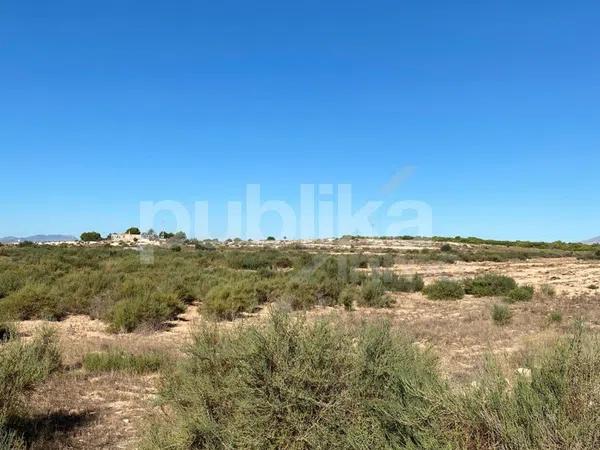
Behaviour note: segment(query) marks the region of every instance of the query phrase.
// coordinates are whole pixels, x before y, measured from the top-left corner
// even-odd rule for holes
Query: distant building
[[[156,236],[152,235],[150,236],[144,233],[137,235],[138,234],[118,233],[111,233],[110,236],[111,245],[127,244],[131,245],[138,244],[150,245],[148,244],[158,245],[160,241]]]
[[[119,243],[134,243],[138,242],[141,238],[141,235],[130,234],[124,233],[112,233],[110,236],[111,241]]]

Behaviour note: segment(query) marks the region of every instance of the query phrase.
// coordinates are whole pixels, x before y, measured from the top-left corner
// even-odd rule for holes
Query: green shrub
[[[485,374],[474,389],[457,401],[455,413],[446,415],[445,428],[455,430],[454,438],[448,442],[458,448],[489,449],[598,449],[598,431],[600,427],[600,416],[597,411],[600,400],[600,342],[597,335],[576,331],[573,337],[560,340],[546,351],[534,353],[529,364],[531,376],[519,376],[514,380],[508,380],[497,364],[489,363]]]
[[[83,365],[84,369],[90,372],[124,372],[136,374],[141,374],[155,372],[159,371],[164,365],[166,361],[165,355],[157,352],[149,352],[138,354],[128,353],[122,350],[117,350],[113,349],[108,351],[87,353],[83,359]]]
[[[532,299],[534,294],[534,290],[533,286],[526,285],[524,286],[519,286],[511,290],[507,295],[506,300],[511,303],[517,302],[528,301]]]
[[[285,303],[289,303],[292,308],[296,310],[301,309],[307,309],[316,305],[323,306],[332,306],[340,304],[340,295],[345,285],[338,278],[322,278],[318,279],[309,277],[305,278],[293,278],[288,284],[282,299]]]
[[[26,281],[26,275],[20,271],[16,270],[0,270],[0,299],[1,299],[18,290],[23,287]]]
[[[31,283],[11,294],[0,302],[0,319],[19,320],[41,319],[56,320],[63,318],[67,312],[59,298],[51,291],[49,287],[41,283]]]
[[[411,277],[402,276],[388,270],[384,270],[380,271],[374,271],[371,277],[380,279],[385,289],[390,291],[401,292],[417,292],[422,290],[424,286],[424,281],[420,275],[416,274]]]
[[[293,263],[292,259],[287,255],[277,250],[269,249],[263,249],[259,250],[253,250],[249,251],[245,250],[237,250],[226,252],[226,261],[229,267],[236,269],[256,270],[263,269],[271,269],[292,267]]]
[[[597,285],[593,284],[589,285],[586,287],[591,290],[596,290],[600,288]]]
[[[255,284],[255,280],[247,280],[244,279],[218,285],[209,290],[202,304],[202,311],[209,316],[221,320],[233,320],[241,314],[254,311],[259,303],[258,293]]]
[[[357,301],[358,305],[372,307],[389,307],[394,303],[393,299],[386,294],[384,285],[381,280],[376,278],[367,280],[360,286],[360,294]]]
[[[453,249],[451,245],[447,243],[440,245],[440,251],[445,252],[451,252]]]
[[[478,297],[489,296],[497,296],[508,295],[510,291],[516,288],[517,284],[513,278],[496,274],[485,274],[464,281],[465,291],[467,294],[471,294]]]
[[[173,319],[184,310],[183,306],[174,295],[157,292],[148,294],[143,293],[137,296],[118,301],[113,307],[109,314],[109,320],[111,325],[111,329],[116,332],[130,332],[142,329],[147,329],[156,330],[162,328],[165,322]]]
[[[512,317],[512,313],[507,305],[500,304],[493,304],[491,315],[494,322],[498,325],[504,325],[509,323]]]
[[[559,311],[553,311],[549,314],[548,318],[550,322],[556,323],[560,323],[562,320],[562,313]]]
[[[353,308],[355,303],[358,303],[359,301],[360,294],[357,288],[353,286],[348,286],[341,292],[340,297],[340,302],[346,310],[351,311]]]
[[[168,374],[161,396],[175,415],[166,415],[150,428],[141,447],[145,449],[240,448],[424,448],[429,442],[427,431],[438,412],[432,400],[439,398],[445,387],[436,372],[436,361],[427,353],[421,352],[408,340],[394,333],[388,323],[368,323],[354,327],[322,319],[315,323],[292,319],[287,316],[276,315],[264,326],[237,327],[231,331],[206,328],[195,338],[187,359],[174,374]]]
[[[445,279],[437,280],[423,288],[423,293],[431,300],[455,300],[463,298],[465,293],[461,283],[455,281]]]

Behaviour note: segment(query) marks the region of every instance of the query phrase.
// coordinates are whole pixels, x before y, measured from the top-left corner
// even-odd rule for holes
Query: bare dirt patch
[[[494,272],[513,277],[519,284],[530,284],[536,286],[547,284],[554,286],[559,294],[578,295],[592,292],[588,286],[595,285],[600,286],[600,264],[596,261],[579,260],[573,257],[563,258],[539,258],[522,261],[496,262],[465,262],[459,261],[453,264],[443,263],[431,263],[423,264],[405,263],[394,266],[394,270],[401,273],[420,273],[426,281],[444,277],[461,279],[489,272]]]

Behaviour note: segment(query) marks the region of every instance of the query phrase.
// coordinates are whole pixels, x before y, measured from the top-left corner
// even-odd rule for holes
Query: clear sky
[[[194,201],[210,201],[211,234],[222,236],[226,201],[243,200],[247,183],[260,183],[263,197],[298,204],[300,183],[351,184],[357,208],[366,200],[419,200],[432,206],[434,234],[545,240],[578,240],[600,235],[600,210],[598,206],[600,155],[600,8],[599,2],[531,1],[477,2],[377,1],[60,1],[1,0],[0,6],[0,236],[42,233],[78,233],[93,229],[106,234],[139,223],[139,201],[177,200],[191,206]],[[279,221],[267,216],[264,233],[278,234]],[[393,190],[383,189],[398,172],[406,174]]]

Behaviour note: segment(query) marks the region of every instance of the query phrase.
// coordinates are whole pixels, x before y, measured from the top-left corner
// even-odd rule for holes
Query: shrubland
[[[347,304],[352,296],[352,304],[379,307],[388,306],[392,303],[387,291],[415,292],[423,289],[423,280],[418,276],[400,276],[384,268],[394,261],[391,255],[340,254],[332,255],[301,250],[255,249],[199,249],[187,247],[178,252],[161,249],[153,249],[153,264],[145,264],[135,250],[109,247],[81,248],[35,246],[24,248],[13,247],[0,249],[0,320],[26,320],[33,319],[60,320],[70,314],[84,314],[106,321],[114,332],[130,332],[142,329],[159,329],[185,309],[186,304],[198,301],[204,314],[219,320],[230,320],[252,312],[267,302],[281,301],[296,309]]]
[[[309,323],[304,318],[275,312],[265,325],[243,325],[223,330],[207,324],[198,332],[183,361],[165,376],[161,390],[162,416],[150,426],[141,447],[145,449],[308,448],[497,449],[597,448],[600,437],[600,390],[600,340],[596,334],[577,327],[568,335],[542,348],[523,355],[519,372],[509,373],[490,355],[483,371],[473,374],[473,382],[462,387],[450,386],[441,374],[436,359],[429,350],[416,347],[410,339],[384,321],[347,322],[330,316]]]

